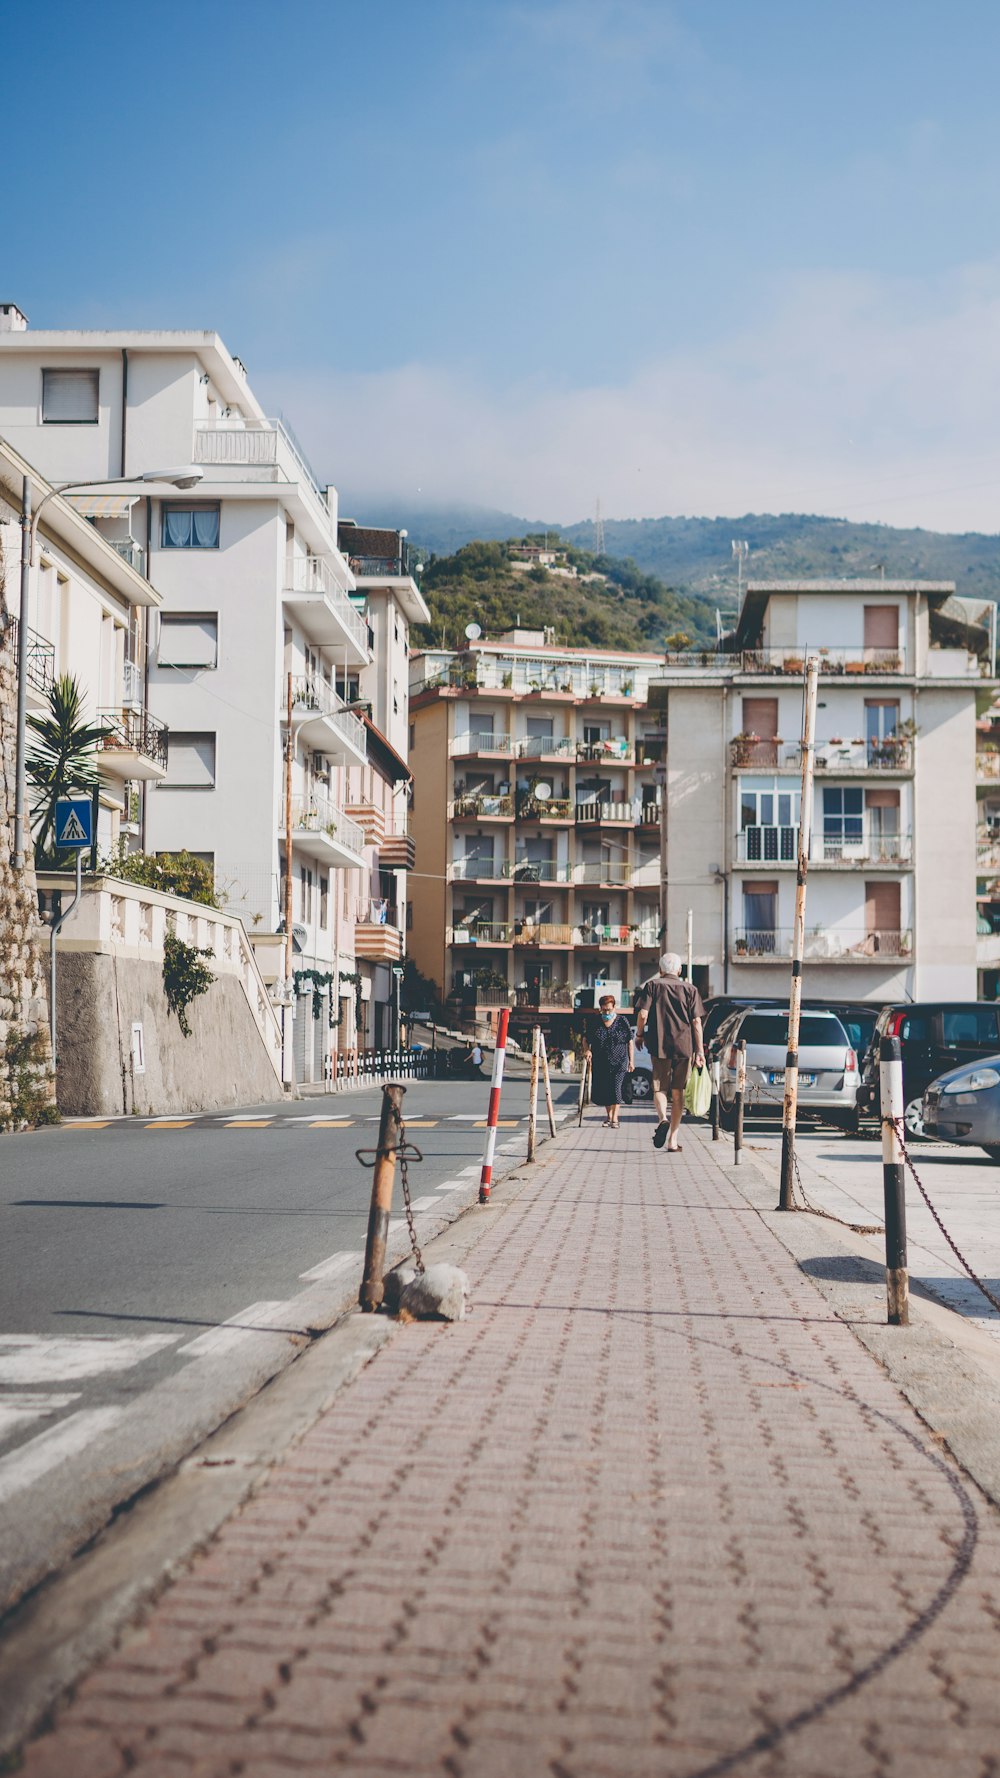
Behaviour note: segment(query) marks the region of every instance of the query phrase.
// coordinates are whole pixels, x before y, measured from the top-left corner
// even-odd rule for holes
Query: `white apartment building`
[[[517,630],[458,652],[433,650],[414,656],[410,688],[416,823],[421,869],[413,884],[412,957],[466,1021],[488,1029],[503,1006],[512,1008],[514,1028],[540,1019],[557,1042],[567,1040],[576,991],[608,984],[624,1002],[633,981],[651,973],[659,947],[660,726],[645,708],[650,677],[660,670],[661,657],[639,653],[566,649],[547,644],[545,632]]]
[[[426,611],[405,565],[399,537],[376,573],[357,580],[338,544],[337,490],[320,484],[284,422],[264,414],[241,363],[214,332],[34,331],[9,304],[0,313],[0,435],[14,438],[53,480],[96,482],[131,477],[164,465],[195,464],[204,475],[194,492],[154,498],[137,481],[122,493],[77,495],[78,508],[154,579],[164,605],[149,635],[149,698],[170,729],[166,774],[147,798],[145,845],[151,851],[191,850],[211,861],[225,906],[242,915],[271,979],[281,973],[280,946],[264,942],[282,926],[284,870],[290,854],[299,999],[295,1024],[296,1078],[319,1079],[333,1052],[389,1039],[392,969],[403,953],[406,847],[382,852],[383,836],[406,834],[406,663],[408,623]],[[291,692],[292,827],[285,833],[285,740]],[[388,735],[360,705],[389,714],[393,683],[403,691]],[[382,628],[377,659],[366,605]],[[323,997],[323,1017],[311,1018],[314,990]]]
[[[704,992],[779,995],[788,990],[795,889],[804,665],[811,654],[820,660],[814,805],[806,914],[805,987],[817,997],[878,1000],[976,996],[976,704],[992,697],[995,643],[980,602],[957,599],[953,583],[877,579],[748,582],[735,633],[720,652],[670,656],[650,687],[650,706],[666,729],[668,925],[671,947],[680,950],[687,908],[693,908],[695,976]]]
[[[58,496],[48,500],[39,516],[36,561],[30,574],[28,628],[21,621],[20,601],[21,505],[24,479],[29,479],[35,509],[50,491],[49,483],[14,449],[0,437],[0,557],[16,660],[26,646],[27,715],[49,715],[49,692],[58,677],[72,673],[80,687],[84,720],[108,730],[97,751],[99,783],[97,845],[103,855],[115,848],[121,837],[140,843],[145,787],[162,782],[166,774],[166,732],[163,722],[147,708],[143,669],[148,625],[160,608],[161,597],[131,562],[95,531],[68,501]],[[30,753],[33,738],[29,727],[26,741]]]

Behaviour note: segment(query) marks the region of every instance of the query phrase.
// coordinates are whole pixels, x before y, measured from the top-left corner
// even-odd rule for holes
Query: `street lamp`
[[[70,491],[131,485],[136,482],[165,484],[180,489],[191,489],[203,479],[204,470],[189,465],[124,477],[72,482],[51,486],[36,507],[32,510],[32,483],[29,475],[23,478],[21,525],[19,643],[16,714],[15,785],[13,866],[15,870],[23,870],[25,849],[26,772],[25,763],[28,636],[28,617],[30,601],[30,572],[34,564],[39,518],[48,500]]]

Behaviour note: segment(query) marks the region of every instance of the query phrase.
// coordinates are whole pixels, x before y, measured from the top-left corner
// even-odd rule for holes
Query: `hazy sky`
[[[475,501],[565,522],[591,514],[597,494],[612,516],[802,510],[948,529],[1000,530],[998,140],[999,8],[988,0],[539,0],[176,0],[169,8],[41,0],[21,20],[5,86],[5,289],[37,326],[213,326],[246,363],[265,404],[285,414],[352,511],[372,496]]]

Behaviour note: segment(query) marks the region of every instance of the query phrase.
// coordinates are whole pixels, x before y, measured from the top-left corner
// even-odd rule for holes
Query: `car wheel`
[[[652,1077],[647,1071],[636,1069],[631,1076],[633,1102],[648,1100],[652,1094]]]
[[[1000,1145],[993,1144],[987,1145],[983,1144],[983,1148],[985,1153],[994,1164],[1000,1165]]]
[[[911,1139],[922,1139],[925,1134],[922,1110],[922,1100],[918,1098],[910,1101],[905,1106],[903,1119],[906,1136]]]

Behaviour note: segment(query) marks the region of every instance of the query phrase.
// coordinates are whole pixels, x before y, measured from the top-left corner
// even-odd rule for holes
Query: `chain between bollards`
[[[904,1094],[901,1044],[898,1037],[882,1037],[879,1048],[880,1101],[882,1124],[883,1176],[886,1265],[887,1317],[888,1325],[908,1326],[908,1268],[903,1147],[900,1137],[904,1113]]]
[[[402,1084],[392,1083],[384,1086],[376,1153],[363,1276],[358,1300],[363,1311],[372,1312],[382,1304],[384,1293],[383,1278],[397,1154],[399,1148],[403,1097],[407,1089]]]

